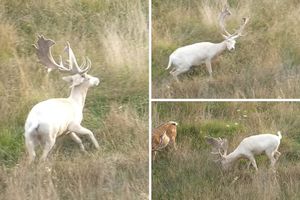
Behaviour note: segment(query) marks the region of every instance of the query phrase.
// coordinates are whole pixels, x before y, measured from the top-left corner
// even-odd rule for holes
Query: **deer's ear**
[[[76,75],[71,76],[72,80],[72,85],[69,87],[71,88],[75,86],[77,86],[84,82],[85,78],[80,75],[76,74]]]
[[[63,80],[69,83],[72,83],[73,79],[72,76],[66,76],[61,78],[63,79]]]

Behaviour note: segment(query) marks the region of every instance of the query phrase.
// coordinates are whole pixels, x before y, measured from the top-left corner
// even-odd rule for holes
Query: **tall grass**
[[[300,195],[299,190],[300,150],[299,131],[300,125],[298,117],[300,112],[300,103],[241,103],[237,102],[219,103],[216,102],[212,103],[153,103],[153,127],[166,121],[173,120],[178,122],[177,137],[177,142],[178,148],[176,151],[171,148],[159,153],[156,159],[152,164],[152,192],[153,199],[261,199],[265,200],[272,199],[297,199]],[[227,172],[222,171],[219,165],[213,162],[215,158],[210,154],[211,148],[205,143],[204,136],[208,135],[216,137],[228,138],[229,142],[229,153],[233,150],[243,138],[254,134],[267,133],[271,133],[275,134],[280,129],[283,136],[279,150],[282,154],[276,164],[277,171],[275,175],[269,168],[269,160],[263,155],[255,157],[259,168],[257,173],[253,168],[248,170],[246,160],[240,160],[231,171]]]
[[[294,98],[299,97],[300,91],[297,86],[299,82],[300,51],[299,46],[300,35],[299,22],[297,18],[300,8],[300,4],[295,0],[282,1],[262,0],[238,1],[228,0],[232,14],[227,21],[227,28],[231,33],[238,26],[242,17],[249,16],[250,20],[245,29],[245,36],[237,39],[236,49],[234,53],[225,52],[216,59],[212,64],[214,80],[209,80],[205,65],[195,67],[190,71],[180,77],[181,83],[176,83],[168,72],[164,70],[167,65],[170,54],[179,47],[199,42],[208,41],[217,43],[222,41],[217,17],[225,1],[198,1],[194,0],[186,1],[159,1],[153,0],[153,33],[152,66],[153,96],[157,98],[276,98]]]
[[[147,3],[139,0],[127,1],[88,0],[72,1],[68,0],[40,1],[33,1],[2,0],[0,7],[0,92],[1,109],[0,120],[0,199],[121,199],[147,199],[148,177],[147,167],[148,161],[147,129],[148,107],[147,32]],[[56,97],[67,97],[69,93],[68,85],[61,79],[62,75],[57,72],[48,74],[38,62],[32,44],[36,43],[36,38],[39,33],[56,41],[53,52],[55,58],[62,54],[65,42],[69,41],[80,63],[82,56],[87,55],[92,61],[92,68],[90,74],[100,78],[100,85],[89,90],[84,111],[84,119],[82,124],[93,131],[100,144],[101,151],[96,152],[88,139],[82,138],[89,153],[82,156],[77,145],[66,136],[58,140],[47,164],[28,167],[26,163],[27,154],[24,147],[23,128],[28,112],[37,102]]]

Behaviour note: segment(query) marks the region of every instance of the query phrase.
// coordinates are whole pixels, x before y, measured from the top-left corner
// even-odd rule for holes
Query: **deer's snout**
[[[228,50],[231,52],[233,52],[235,49],[235,47],[232,47]]]
[[[98,78],[94,77],[92,77],[94,78],[90,80],[90,84],[95,85],[93,86],[98,86],[100,82],[100,80]]]

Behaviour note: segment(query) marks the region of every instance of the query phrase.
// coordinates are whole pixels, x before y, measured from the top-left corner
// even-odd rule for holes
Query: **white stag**
[[[97,149],[100,147],[92,132],[88,129],[82,126],[81,123],[83,116],[83,110],[88,89],[92,86],[95,86],[99,84],[99,79],[87,74],[91,67],[91,62],[87,57],[79,68],[74,54],[68,42],[65,50],[68,54],[68,60],[64,65],[61,58],[59,64],[56,63],[51,54],[51,46],[56,43],[50,39],[46,39],[42,36],[38,36],[37,46],[35,45],[37,55],[41,63],[51,70],[56,69],[62,72],[64,72],[71,74],[62,78],[71,84],[71,95],[67,98],[55,98],[44,101],[37,104],[33,107],[28,115],[25,125],[25,139],[26,145],[29,155],[29,162],[32,162],[36,158],[35,148],[38,144],[43,145],[43,152],[41,158],[42,161],[46,159],[50,151],[54,145],[57,137],[66,134],[70,135],[73,140],[80,145],[81,150],[85,151],[84,147],[81,140],[77,135],[88,135]]]
[[[179,48],[174,51],[169,57],[169,62],[166,70],[173,66],[173,69],[169,72],[178,82],[178,75],[186,72],[193,66],[198,66],[205,63],[210,76],[212,78],[212,70],[211,63],[212,59],[220,54],[227,49],[232,52],[235,48],[236,39],[241,36],[246,24],[248,23],[249,18],[243,18],[242,23],[239,28],[235,33],[231,34],[225,29],[224,22],[226,16],[231,15],[231,13],[226,6],[222,11],[219,17],[219,24],[223,32],[222,35],[225,40],[219,43],[203,42],[197,43]]]
[[[227,155],[227,151],[228,143],[226,139],[217,138],[210,137],[206,137],[206,142],[211,145],[216,150],[210,153],[214,154],[218,154],[221,158],[217,161],[221,161],[221,164],[224,170],[229,169],[237,160],[241,158],[245,158],[249,160],[248,169],[252,163],[252,166],[257,170],[258,170],[256,162],[254,156],[260,154],[265,153],[269,159],[271,164],[271,168],[273,168],[276,162],[281,154],[278,150],[282,136],[279,130],[277,135],[269,134],[265,134],[255,135],[248,137],[244,138],[235,150],[231,153]]]

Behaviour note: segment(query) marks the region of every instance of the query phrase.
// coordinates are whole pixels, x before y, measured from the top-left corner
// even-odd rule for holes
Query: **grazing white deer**
[[[241,36],[246,24],[248,23],[249,18],[243,18],[242,23],[239,29],[235,33],[231,34],[225,29],[224,22],[226,16],[231,15],[231,13],[226,6],[222,11],[219,17],[219,24],[223,32],[222,35],[224,37],[224,41],[220,42],[221,43],[202,42],[178,48],[169,56],[169,62],[166,70],[173,66],[173,69],[169,72],[178,82],[178,75],[186,72],[193,66],[198,66],[205,63],[210,76],[212,78],[212,70],[211,63],[212,59],[220,54],[227,49],[230,51],[234,50],[235,48],[236,39]]]
[[[210,137],[206,137],[206,142],[211,145],[216,151],[210,152],[213,154],[218,154],[221,158],[217,161],[221,161],[221,164],[224,170],[229,169],[237,160],[241,158],[245,158],[249,160],[248,169],[252,163],[252,166],[257,170],[258,170],[256,162],[254,156],[260,154],[265,153],[269,159],[271,164],[271,168],[273,168],[276,162],[281,154],[278,150],[282,136],[279,130],[277,135],[270,134],[266,134],[254,135],[243,139],[236,149],[231,153],[227,155],[227,151],[228,143],[226,139],[217,138]]]
[[[29,162],[32,162],[36,158],[35,147],[39,144],[44,146],[41,160],[45,160],[50,151],[54,145],[57,137],[66,134],[70,135],[73,140],[80,145],[81,150],[85,151],[84,147],[81,140],[77,135],[88,135],[97,149],[100,147],[92,132],[88,129],[82,126],[81,122],[83,118],[83,110],[87,93],[89,87],[99,85],[99,79],[87,74],[91,67],[91,62],[87,57],[79,68],[74,54],[68,42],[65,51],[67,51],[69,58],[64,66],[61,58],[59,64],[56,63],[53,58],[51,52],[51,46],[56,43],[50,39],[46,39],[42,36],[38,36],[37,46],[35,45],[37,55],[41,63],[49,69],[56,69],[62,72],[64,72],[71,74],[62,78],[71,84],[71,95],[67,98],[55,98],[44,101],[37,104],[33,107],[28,115],[25,125],[25,139],[26,145],[29,155]]]

